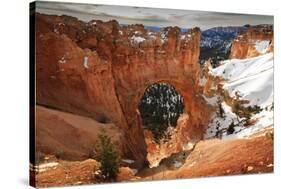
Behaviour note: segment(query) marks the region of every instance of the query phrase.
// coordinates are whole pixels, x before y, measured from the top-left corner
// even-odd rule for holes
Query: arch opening
[[[176,127],[179,116],[184,112],[185,108],[184,103],[184,99],[177,91],[175,87],[167,83],[160,82],[162,83],[155,83],[148,86],[139,102],[138,107],[142,121],[142,125],[144,129],[149,129],[152,133],[154,139],[158,144],[162,138],[165,141],[169,140],[171,136],[168,131],[168,128],[172,127]]]

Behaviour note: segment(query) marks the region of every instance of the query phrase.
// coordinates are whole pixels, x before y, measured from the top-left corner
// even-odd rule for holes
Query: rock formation
[[[256,26],[252,26],[247,29],[246,32],[243,32],[237,36],[237,38],[233,41],[232,45],[230,58],[241,59],[258,56],[259,55],[264,54],[268,52],[273,52],[273,26],[271,25],[258,25]]]
[[[189,132],[194,134],[189,139],[200,140],[210,117],[209,107],[204,100],[198,93],[198,77],[200,73],[198,61],[199,53],[200,31],[197,27],[182,33],[178,27],[167,27],[158,32],[146,30],[143,25],[135,25],[121,26],[115,21],[104,22],[96,20],[85,23],[75,18],[67,16],[56,16],[36,14],[36,103],[42,105],[85,116],[89,116],[102,123],[113,123],[120,128],[123,138],[123,156],[136,160],[136,166],[140,167],[146,163],[147,149],[140,117],[138,113],[138,103],[146,88],[153,83],[165,82],[174,86],[184,99],[185,107],[185,112],[189,117],[186,123]]]
[[[170,127],[168,128],[169,132],[171,135],[171,139],[167,141],[163,140],[158,144],[153,140],[153,136],[150,130],[144,130],[146,143],[148,147],[147,148],[148,153],[147,158],[150,164],[150,167],[154,167],[158,166],[161,160],[175,153],[183,151],[188,150],[187,148],[189,148],[194,145],[190,139],[194,136],[198,136],[202,132],[201,129],[194,129],[189,123],[189,116],[186,114],[182,114],[178,119],[176,128]]]

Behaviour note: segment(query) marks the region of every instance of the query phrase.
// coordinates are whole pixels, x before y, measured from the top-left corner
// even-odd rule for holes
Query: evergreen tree
[[[184,109],[183,97],[178,94],[174,87],[168,84],[164,83],[156,83],[147,88],[139,104],[139,108],[141,115],[144,127],[151,130],[157,143],[161,138],[166,136],[166,131],[169,126],[176,127],[178,117],[183,113]]]
[[[101,171],[104,177],[105,176],[107,178],[115,178],[118,171],[119,165],[119,159],[118,154],[113,148],[113,144],[112,146],[111,140],[107,135],[105,130],[103,129],[102,128],[98,136],[98,140],[96,149],[96,153],[94,157],[95,159],[101,163]]]
[[[225,112],[222,106],[222,104],[221,100],[219,100],[217,101],[219,109],[219,114],[221,118],[223,118],[225,114]]]
[[[235,128],[234,130],[235,126],[233,119],[232,121],[228,128],[227,129],[227,135],[233,134],[235,132]]]

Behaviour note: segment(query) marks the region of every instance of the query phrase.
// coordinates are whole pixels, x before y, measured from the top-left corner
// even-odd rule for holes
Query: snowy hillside
[[[244,105],[245,107],[257,105],[263,110],[250,118],[256,121],[252,126],[244,126],[241,122],[242,118],[233,113],[230,107],[226,103],[222,102],[222,107],[225,113],[225,117],[221,119],[218,115],[214,115],[213,120],[206,133],[205,138],[220,137],[224,138],[227,137],[245,137],[251,135],[260,130],[273,125],[273,52],[256,57],[242,60],[234,59],[221,62],[221,66],[211,70],[210,73],[216,76],[220,76],[224,78],[223,88],[228,91],[231,96],[235,98],[235,94],[239,94],[243,100],[248,100],[249,104]],[[235,127],[228,129],[231,124],[236,126]],[[232,129],[231,134],[228,131]]]
[[[263,108],[273,103],[273,53],[269,53],[264,55],[253,58],[242,60],[235,59],[231,60],[223,61],[221,66],[212,70],[213,75],[221,76],[227,80],[224,84],[224,88],[229,91],[230,95],[234,97],[237,91],[241,95],[242,99],[249,100],[251,105],[257,105]]]

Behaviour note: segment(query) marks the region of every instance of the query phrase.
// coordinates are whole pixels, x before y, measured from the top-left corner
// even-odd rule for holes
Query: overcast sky
[[[273,16],[257,15],[244,14],[222,13],[216,12],[196,11],[186,10],[168,9],[146,8],[140,7],[118,6],[101,5],[68,3],[46,2],[36,2],[37,7],[36,11],[41,13],[59,15],[63,14],[76,17],[79,19],[87,22],[94,19],[106,21],[114,19],[123,24],[142,24],[148,26],[158,26],[162,27],[169,26],[178,26],[184,28],[200,27],[203,30],[214,27],[221,26],[239,26],[247,24],[255,25],[258,24],[273,24]]]

